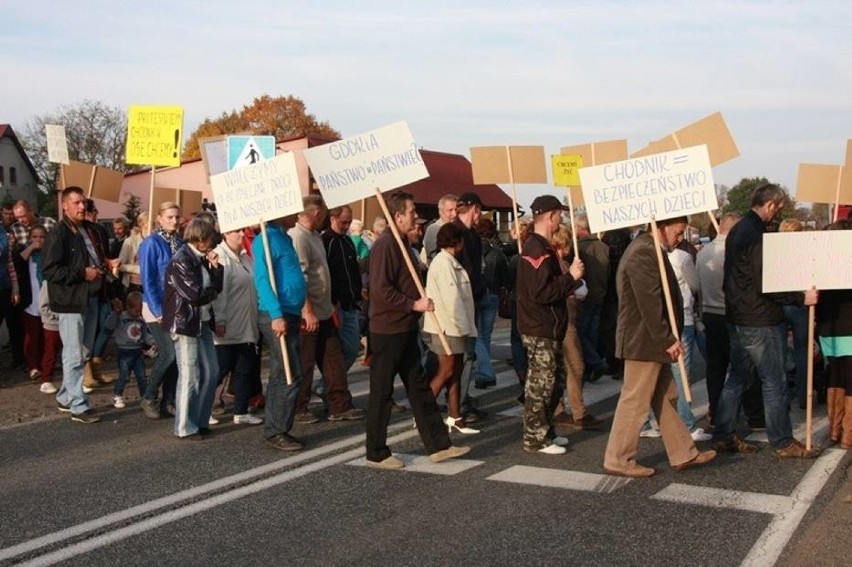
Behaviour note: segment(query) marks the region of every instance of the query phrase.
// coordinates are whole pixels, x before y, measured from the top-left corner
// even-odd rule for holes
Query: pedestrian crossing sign
[[[230,170],[275,157],[276,143],[274,136],[227,136],[228,169]]]

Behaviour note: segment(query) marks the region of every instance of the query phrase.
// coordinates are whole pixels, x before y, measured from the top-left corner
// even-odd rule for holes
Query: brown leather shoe
[[[748,444],[735,435],[727,439],[714,444],[713,449],[718,452],[737,453],[745,454],[757,452],[759,449],[756,445]]]
[[[820,449],[812,448],[811,450],[807,450],[803,444],[797,440],[793,439],[790,444],[783,448],[774,451],[775,456],[782,458],[794,458],[809,459],[816,458],[820,453]]]
[[[700,452],[691,460],[672,467],[676,471],[680,472],[693,467],[705,464],[713,460],[717,455],[716,451],[712,450]]]
[[[608,474],[616,476],[620,476],[632,478],[647,478],[653,476],[656,472],[654,468],[645,467],[634,463],[624,470],[616,470],[604,467],[604,471]]]

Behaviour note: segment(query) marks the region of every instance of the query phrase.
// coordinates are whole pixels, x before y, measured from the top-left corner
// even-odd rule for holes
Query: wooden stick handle
[[[571,227],[573,248],[575,258],[579,258],[578,237],[577,239],[576,228],[574,210],[573,200],[570,186],[567,190],[567,194],[569,207],[569,214]]]
[[[517,236],[518,253],[522,254],[522,247],[520,235],[520,227],[518,211],[516,191],[515,187],[513,169],[513,165],[511,155],[511,150],[509,146],[506,146],[506,154],[510,181],[512,202],[515,228]]]
[[[150,181],[149,196],[149,206],[148,210],[149,214],[148,219],[148,234],[151,234],[152,231],[154,215],[153,216],[154,200],[155,174],[155,166],[152,166],[151,169]]]
[[[713,212],[709,211],[707,213],[709,217],[711,222],[715,229],[717,234],[718,235],[720,231],[720,227],[718,222]]]
[[[404,243],[397,227],[394,219],[390,214],[380,189],[376,187],[376,197],[394,237],[400,249],[403,259],[416,286],[421,298],[426,298],[426,294],[412,261],[409,251]],[[444,350],[447,355],[453,354],[445,335],[444,331],[434,311],[431,311],[426,314],[431,317],[433,323],[439,331],[438,337]]]
[[[841,189],[841,184],[844,170],[844,166],[840,166],[838,176],[834,206],[833,222],[837,222],[839,218],[840,197]]]
[[[87,193],[87,198],[92,198],[93,191],[96,177],[97,173],[98,166],[94,165],[91,167],[93,167],[89,182]]]
[[[266,228],[265,222],[261,219],[260,223],[263,242],[265,260],[266,260],[268,276],[270,280],[271,288],[276,299],[278,298],[277,285],[274,272],[274,268],[272,264],[271,253]],[[285,335],[279,336],[279,344],[282,355],[282,359],[285,371],[286,381],[288,386],[292,385],[292,375],[290,365],[289,354],[287,348]],[[287,332],[292,332],[289,328]]]
[[[652,216],[650,221],[652,226],[652,234],[654,241],[661,281],[664,293],[666,306],[672,333],[679,342],[680,340],[680,334],[677,325],[677,320],[673,305],[671,293],[665,267],[656,219]],[[678,362],[684,394],[686,401],[691,403],[692,399],[687,372],[682,354],[678,356]]]
[[[810,451],[812,447],[813,417],[813,359],[814,355],[813,351],[815,319],[815,306],[812,305],[808,307],[808,328],[807,361],[807,377],[806,386],[807,390],[806,413],[806,450]]]

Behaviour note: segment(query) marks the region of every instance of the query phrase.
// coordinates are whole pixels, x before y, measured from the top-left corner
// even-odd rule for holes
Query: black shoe
[[[487,417],[487,413],[472,407],[466,412],[462,416],[466,424],[474,423],[478,421]]]
[[[282,433],[265,439],[265,443],[271,447],[282,451],[291,452],[303,450],[304,446],[298,439],[287,433]]]
[[[91,424],[96,423],[100,421],[100,417],[94,409],[89,409],[81,413],[77,414],[72,413],[71,417],[72,421],[74,421],[86,424]]]
[[[70,406],[67,406],[58,402],[57,403],[57,408],[59,412],[66,413],[71,413],[71,409]]]
[[[208,436],[212,434],[212,429],[208,427],[200,427],[198,431],[198,434],[202,436]]]

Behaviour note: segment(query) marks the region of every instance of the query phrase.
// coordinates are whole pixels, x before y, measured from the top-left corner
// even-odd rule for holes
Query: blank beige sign
[[[471,154],[472,169],[474,184],[489,184],[510,183],[521,184],[530,183],[535,184],[548,182],[544,146],[508,146],[513,170],[509,171],[509,159],[506,146],[490,146],[488,147],[471,147]]]

